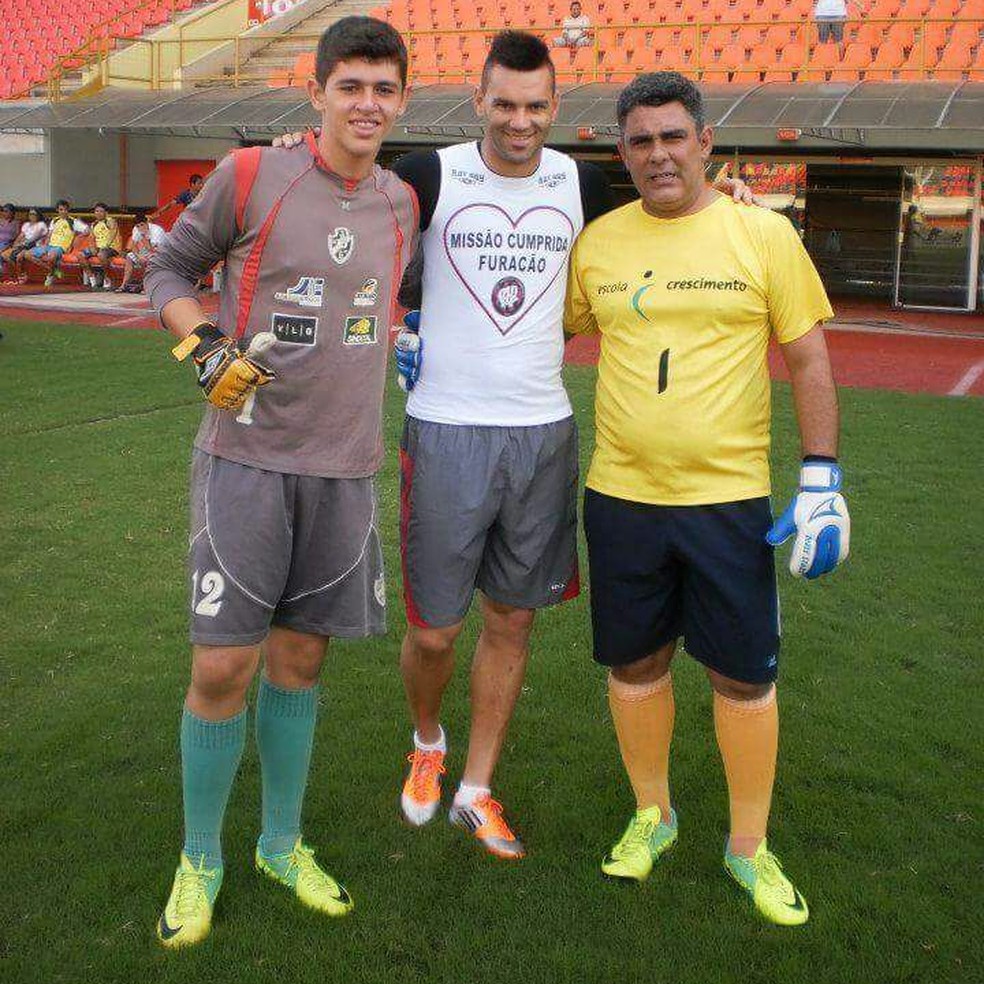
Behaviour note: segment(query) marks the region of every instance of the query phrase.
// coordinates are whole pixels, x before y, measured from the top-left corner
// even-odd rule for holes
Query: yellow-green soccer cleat
[[[354,902],[344,887],[320,868],[314,859],[314,850],[303,844],[300,837],[290,852],[269,857],[262,854],[258,843],[255,855],[256,869],[292,891],[301,903],[327,915],[336,917],[348,914],[354,908]]]
[[[775,924],[787,926],[801,925],[808,920],[809,913],[806,901],[783,872],[779,860],[767,848],[766,841],[762,840],[753,858],[731,854],[726,850],[724,860],[725,868],[737,883],[751,896],[758,911],[767,919]]]
[[[675,844],[678,834],[676,812],[671,810],[668,824],[663,822],[660,807],[654,806],[637,811],[622,836],[602,862],[602,870],[605,875],[615,878],[639,881],[645,880],[651,872],[655,861]]]
[[[162,945],[171,949],[194,944],[204,939],[209,933],[215,900],[222,882],[223,867],[205,869],[203,857],[197,867],[182,851],[167,904],[157,923],[157,935]]]

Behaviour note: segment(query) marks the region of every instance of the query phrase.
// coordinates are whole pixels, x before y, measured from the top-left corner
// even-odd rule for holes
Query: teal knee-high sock
[[[300,835],[300,818],[309,772],[316,719],[318,687],[300,690],[286,690],[279,688],[263,677],[260,683],[256,707],[256,738],[262,773],[262,835],[260,839],[260,851],[268,857],[290,851]]]
[[[247,719],[245,709],[230,719],[214,722],[197,717],[185,707],[181,725],[181,745],[185,830],[184,853],[197,865],[203,856],[205,867],[212,868],[222,865],[221,830],[225,810],[244,747]]]

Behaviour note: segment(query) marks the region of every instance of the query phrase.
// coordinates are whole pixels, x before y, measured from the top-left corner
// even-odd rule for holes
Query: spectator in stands
[[[838,44],[843,57],[843,49],[844,25],[848,16],[848,0],[815,0],[813,15],[817,25],[818,39],[821,44],[831,42]],[[863,16],[864,11],[856,0],[849,0],[857,11],[859,16]]]
[[[4,282],[9,285],[14,283],[23,284],[27,282],[27,275],[23,268],[24,259],[27,253],[37,244],[42,241],[47,232],[47,226],[43,219],[41,212],[36,207],[28,210],[28,220],[21,225],[18,235],[8,247],[0,253],[0,257],[5,264],[9,265],[10,279]]]
[[[90,230],[94,244],[82,250],[80,257],[83,283],[92,289],[112,290],[112,285],[109,275],[111,259],[119,255],[122,246],[119,228],[115,219],[108,214],[108,208],[105,203],[97,202],[93,209],[95,218]],[[91,262],[97,257],[101,266],[94,269]]]
[[[160,225],[149,222],[146,214],[138,211],[135,215],[135,223],[127,247],[122,282],[115,292],[139,292],[140,288],[131,283],[137,270],[142,272],[150,258],[164,239],[166,232]]]
[[[2,211],[0,211],[0,253],[12,245],[19,233],[20,229],[20,224],[16,217],[16,207],[11,203],[7,203],[2,206]]]
[[[149,215],[149,219],[153,220],[166,212],[170,209],[179,206],[183,208],[187,207],[199,193],[205,180],[201,174],[195,173],[189,176],[189,187]]]
[[[63,275],[60,265],[64,254],[70,251],[76,235],[76,222],[70,214],[70,203],[65,199],[60,199],[56,204],[56,216],[52,219],[44,241],[34,246],[29,253],[31,257],[47,268],[48,272],[44,282],[45,287],[51,287],[56,278],[61,279]]]
[[[3,260],[19,235],[20,231],[20,224],[16,217],[16,207],[11,203],[7,203],[2,208],[0,215],[0,259],[0,272],[4,267]],[[5,278],[3,282],[8,284],[14,282],[9,278]]]
[[[555,47],[567,47],[574,48],[584,46],[588,46],[592,43],[591,32],[591,22],[588,16],[582,13],[582,8],[579,0],[573,0],[570,6],[570,15],[561,22],[562,34],[554,39],[553,43]]]

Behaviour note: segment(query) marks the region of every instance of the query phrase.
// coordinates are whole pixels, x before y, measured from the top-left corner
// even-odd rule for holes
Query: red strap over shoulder
[[[243,148],[233,151],[235,166],[235,217],[237,229],[241,232],[244,227],[245,210],[255,181],[260,162],[262,147],[255,147]]]

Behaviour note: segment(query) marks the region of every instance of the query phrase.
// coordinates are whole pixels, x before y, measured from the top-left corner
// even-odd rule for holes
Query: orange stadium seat
[[[299,82],[302,85],[306,82],[307,78],[313,75],[315,71],[315,54],[311,52],[306,52],[296,56],[291,72],[295,82]]]
[[[709,54],[719,52],[733,41],[731,26],[716,25],[704,27],[701,31],[701,52]]]
[[[969,71],[969,78],[973,81],[984,81],[984,44],[978,47]]]
[[[924,49],[922,44],[917,41],[910,50],[901,69],[901,78],[906,79],[917,79],[923,77],[926,71],[932,69],[938,63],[939,51],[936,47],[927,44]]]
[[[886,36],[888,40],[898,43],[905,49],[909,49],[913,46],[918,25],[910,22],[901,21],[889,25]]]
[[[970,46],[950,44],[943,52],[937,64],[933,70],[933,77],[938,80],[949,81],[958,81],[965,78],[974,60],[973,51]]]
[[[959,44],[965,44],[975,46],[983,42],[982,31],[984,27],[984,21],[958,21],[953,27],[948,39],[950,45]]]
[[[774,24],[767,29],[765,44],[767,48],[781,49],[791,44],[805,43],[807,36],[806,32],[799,24]]]
[[[802,72],[807,64],[808,50],[805,44],[799,43],[792,43],[784,47],[780,53],[777,65],[780,71],[793,72]]]
[[[873,0],[870,6],[867,10],[867,17],[874,19],[880,19],[893,18],[897,16],[900,8],[900,0]]]
[[[685,0],[681,6],[679,22],[686,23],[691,23],[702,20],[704,11],[701,0]]]
[[[720,52],[718,63],[733,71],[741,69],[745,67],[747,63],[746,50],[743,44],[736,42],[727,45]]]
[[[850,81],[859,78],[861,73],[868,69],[872,61],[871,49],[868,45],[858,42],[846,45],[844,57],[832,71],[830,75],[830,81]]]
[[[925,44],[928,57],[931,48],[933,51],[934,60],[942,50],[946,46],[951,25],[948,23],[927,23],[919,44]]]
[[[901,18],[922,18],[928,16],[933,4],[933,0],[903,0],[899,10],[898,16]]]
[[[839,67],[841,59],[839,45],[827,43],[814,47],[810,53],[806,70],[798,77],[802,81],[825,81],[832,70]]]
[[[905,60],[905,56],[902,47],[893,41],[887,41],[880,45],[874,58],[868,76],[873,79],[890,79],[899,77],[901,68]]]

